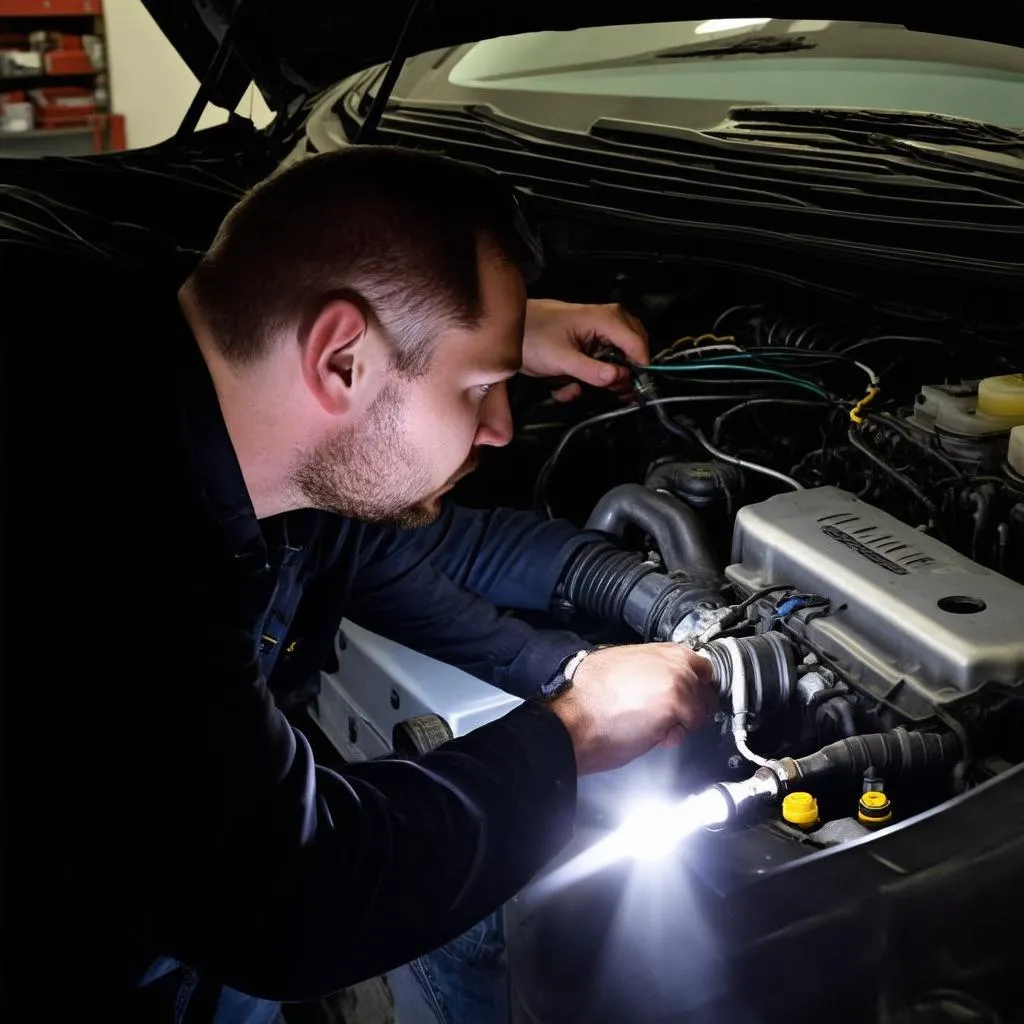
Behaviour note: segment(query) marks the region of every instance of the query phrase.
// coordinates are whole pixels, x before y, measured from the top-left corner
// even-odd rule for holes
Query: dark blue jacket
[[[583,539],[568,524],[542,524],[526,514],[448,509],[434,527],[409,533],[303,512],[258,524],[252,512],[204,365],[176,307],[176,274],[146,263],[110,263],[84,247],[64,246],[60,255],[20,245],[5,249],[5,289],[19,300],[7,317],[4,345],[5,414],[4,686],[5,926],[17,934],[18,963],[8,971],[7,999],[42,989],[51,1019],[61,1019],[61,999],[105,1006],[107,1018],[130,1017],[133,985],[155,955],[172,955],[233,986],[276,1000],[309,998],[386,970],[453,938],[513,895],[571,834],[576,770],[569,736],[555,715],[532,703],[414,763],[391,759],[330,771],[315,765],[308,742],[279,711],[261,668],[272,666],[275,685],[288,692],[318,668],[342,614],[525,696],[580,642],[569,633],[536,631],[494,607],[545,608],[565,559]],[[62,281],[61,301],[51,299],[54,279]]]

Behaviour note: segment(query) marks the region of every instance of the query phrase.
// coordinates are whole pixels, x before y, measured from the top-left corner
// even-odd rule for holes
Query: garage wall
[[[165,38],[142,4],[141,0],[104,0],[113,111],[126,115],[128,148],[140,148],[163,141],[174,133],[186,111],[198,85],[197,80]],[[253,120],[262,127],[273,116],[256,90],[252,86],[237,109],[240,114],[248,117],[251,108]],[[202,128],[226,121],[227,112],[209,106],[199,124]]]

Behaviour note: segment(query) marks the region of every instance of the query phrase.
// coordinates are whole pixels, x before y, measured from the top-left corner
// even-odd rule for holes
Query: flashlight
[[[784,787],[778,772],[769,765],[758,769],[751,777],[739,782],[717,783],[698,793],[679,801],[656,799],[644,801],[630,812],[606,842],[608,855],[646,861],[662,859],[669,854],[688,836],[702,829],[716,831],[730,824],[750,818],[761,805],[778,800]]]
[[[728,821],[731,811],[730,801],[726,793],[717,787],[710,788],[679,801],[653,799],[642,802],[629,813],[610,838],[610,849],[620,856],[643,860],[658,860],[671,853],[685,837],[703,828],[721,827]]]

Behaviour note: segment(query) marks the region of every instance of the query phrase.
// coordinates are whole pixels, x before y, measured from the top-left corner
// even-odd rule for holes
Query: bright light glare
[[[729,802],[718,788],[710,788],[679,801],[651,799],[638,805],[614,831],[537,881],[533,887],[534,898],[544,898],[618,862],[629,860],[650,862],[666,858],[686,836],[704,827],[715,827],[725,824],[729,817]]]
[[[645,861],[659,860],[671,853],[683,838],[703,827],[712,827],[724,824],[728,816],[728,805],[722,793],[716,789],[709,789],[678,802],[655,800],[646,801],[631,812],[612,836],[622,855]]]
[[[772,19],[769,18],[735,18],[731,19],[718,19],[701,22],[693,31],[697,34],[708,34],[758,26],[766,24]]]

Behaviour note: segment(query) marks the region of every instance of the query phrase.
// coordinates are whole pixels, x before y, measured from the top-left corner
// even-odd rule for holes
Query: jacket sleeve
[[[564,659],[587,644],[570,631],[537,628],[498,609],[546,610],[565,563],[580,546],[595,539],[564,521],[544,521],[529,513],[503,509],[487,512],[467,509],[448,503],[436,523],[424,529],[405,531],[381,527],[367,532],[347,617],[367,628],[458,667],[518,696],[529,696],[554,673]]]

